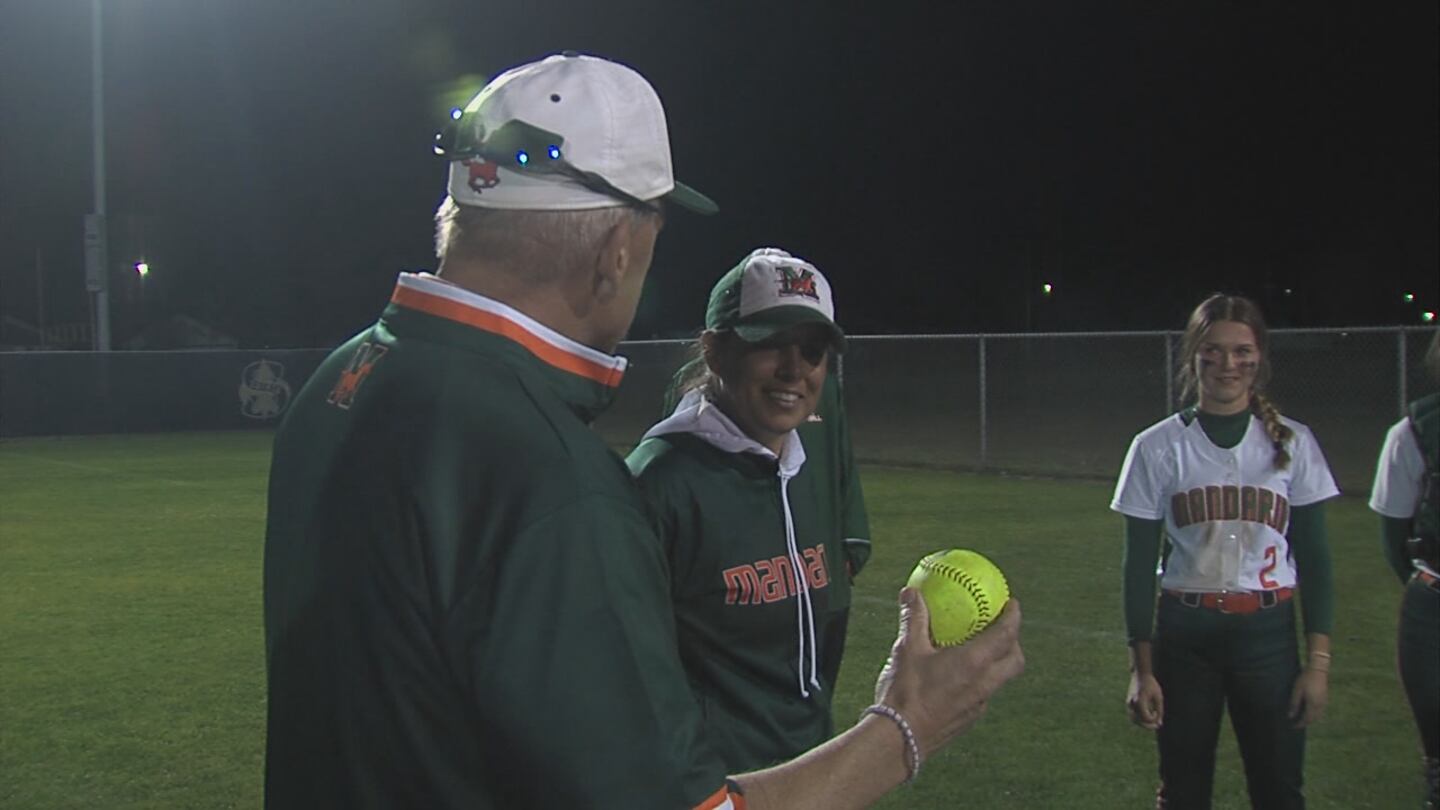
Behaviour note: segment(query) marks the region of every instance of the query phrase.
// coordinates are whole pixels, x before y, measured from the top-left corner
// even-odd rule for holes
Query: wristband
[[[917,740],[909,724],[897,710],[884,704],[875,704],[866,708],[862,713],[861,718],[869,714],[878,714],[889,718],[896,723],[902,734],[907,749],[909,776],[906,780],[906,784],[912,783],[918,775],[921,764],[921,755]]]

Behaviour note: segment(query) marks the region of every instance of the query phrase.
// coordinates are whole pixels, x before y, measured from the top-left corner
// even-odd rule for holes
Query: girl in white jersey
[[[1184,398],[1195,403],[1139,433],[1130,446],[1110,507],[1126,517],[1124,599],[1132,663],[1126,706],[1134,723],[1157,732],[1160,780],[1157,808],[1209,808],[1221,715],[1228,706],[1243,761],[1251,803],[1256,808],[1302,808],[1303,729],[1320,717],[1327,702],[1333,608],[1332,579],[1321,504],[1339,492],[1310,429],[1281,415],[1262,392],[1270,372],[1267,331],[1256,304],[1242,297],[1213,295],[1194,309],[1183,337],[1178,375]],[[1293,596],[1299,590],[1308,650],[1303,669],[1299,661]],[[1157,606],[1155,571],[1164,545]]]
[[[1370,507],[1381,516],[1382,543],[1386,558],[1405,588],[1401,603],[1397,641],[1397,668],[1420,736],[1424,756],[1425,798],[1421,806],[1427,810],[1440,810],[1440,479],[1440,392],[1434,392],[1407,405],[1406,415],[1389,430],[1380,454],[1370,500]],[[1440,331],[1433,336],[1424,362],[1433,382],[1440,385]]]

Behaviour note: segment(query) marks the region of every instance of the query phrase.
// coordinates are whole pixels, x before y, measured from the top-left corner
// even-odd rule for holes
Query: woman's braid
[[[1275,451],[1274,464],[1277,469],[1286,469],[1291,459],[1286,443],[1293,437],[1293,430],[1282,422],[1277,408],[1266,396],[1258,391],[1253,391],[1251,397],[1251,411],[1262,420],[1267,434],[1270,438]]]

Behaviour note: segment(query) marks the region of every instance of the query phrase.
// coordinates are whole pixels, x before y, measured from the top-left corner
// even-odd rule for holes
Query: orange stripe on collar
[[[401,285],[395,289],[391,301],[399,305],[505,337],[523,346],[538,358],[552,366],[613,388],[619,386],[624,370],[608,367],[560,348],[535,335],[519,324],[500,315],[475,308],[459,302]]]
[[[731,791],[728,783],[696,806],[693,810],[719,810],[719,808],[734,808],[734,810],[744,810],[746,805],[742,795]]]

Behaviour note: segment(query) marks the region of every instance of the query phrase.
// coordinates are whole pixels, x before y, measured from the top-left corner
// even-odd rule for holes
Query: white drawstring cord
[[[790,558],[797,596],[797,633],[799,649],[797,672],[801,697],[811,697],[805,679],[807,637],[809,648],[809,684],[817,689],[821,687],[817,675],[818,646],[815,637],[813,605],[811,600],[805,567],[797,546],[793,518],[788,498],[788,484],[790,476],[781,471],[779,477],[786,532],[787,552]]]

